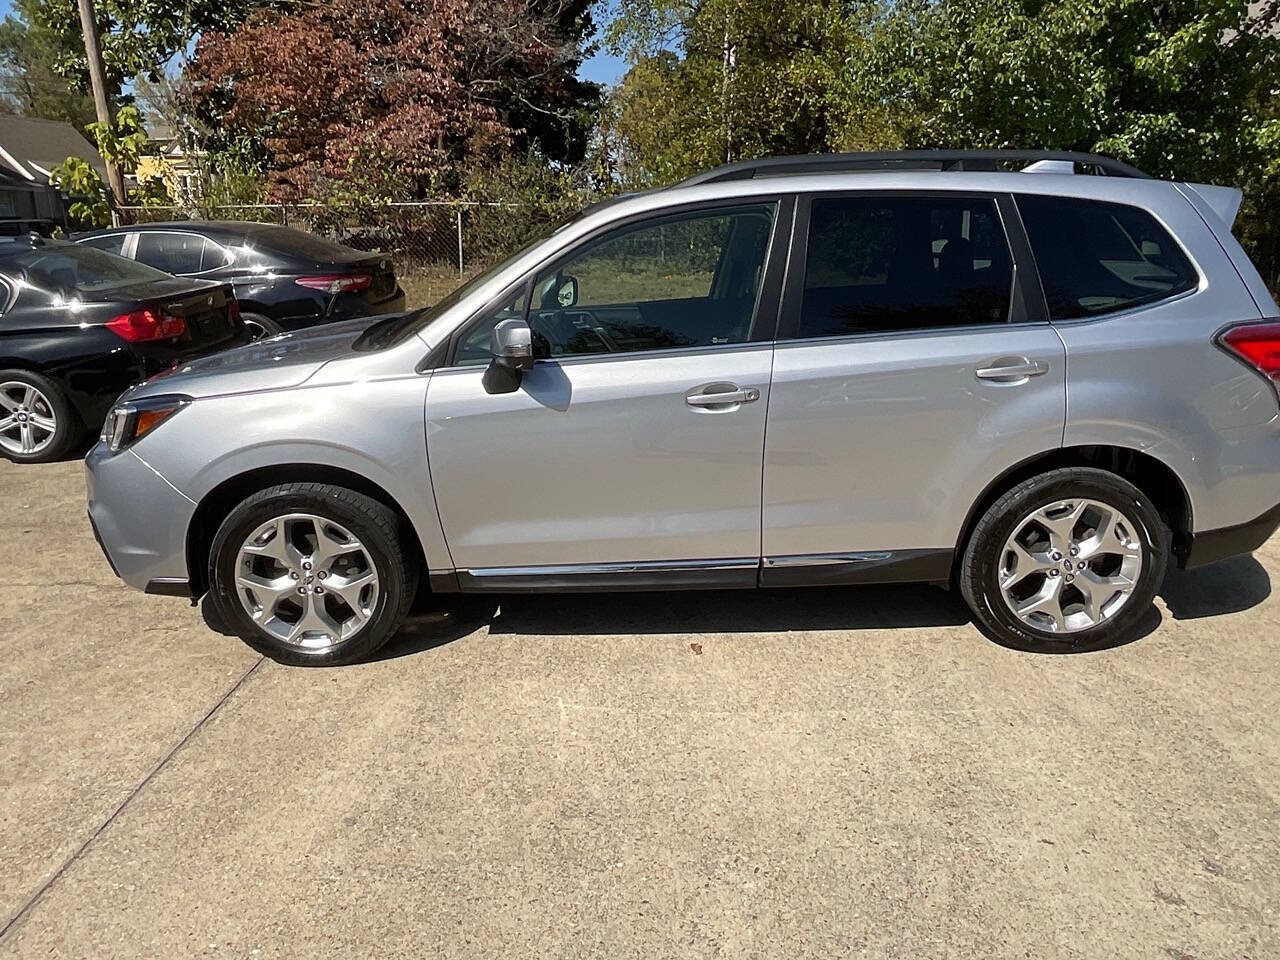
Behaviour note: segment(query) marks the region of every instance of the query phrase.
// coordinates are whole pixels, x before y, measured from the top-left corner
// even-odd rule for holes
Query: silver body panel
[[[582,564],[758,556],[760,548],[760,460],[768,398],[772,345],[759,344],[672,354],[664,352],[536,364],[515,393],[488,396],[480,383],[483,367],[438,371],[427,394],[427,440],[436,500],[455,566],[466,569],[536,565]],[[689,406],[686,398],[716,383],[758,391],[759,399],[716,409]]]
[[[1056,174],[888,172],[769,177],[689,186],[625,199],[584,215],[503,266],[440,315],[393,348],[353,353],[350,342],[369,321],[284,336],[214,357],[132,391],[134,397],[180,393],[195,401],[128,451],[112,456],[99,447],[89,456],[91,514],[122,577],[133,585],[189,578],[185,548],[196,506],[228,480],[285,464],[346,470],[383,489],[410,520],[430,571],[494,583],[513,576],[550,585],[644,563],[663,576],[691,569],[740,575],[805,566],[871,568],[955,548],[969,512],[992,482],[1026,459],[1067,446],[1105,444],[1144,452],[1170,466],[1188,492],[1195,532],[1250,522],[1280,501],[1280,419],[1273,385],[1210,343],[1224,324],[1280,314],[1229,230],[1202,195],[1169,182]],[[424,370],[424,361],[471,317],[518,281],[608,223],[693,202],[821,192],[950,191],[1045,194],[1123,202],[1150,210],[1176,236],[1203,277],[1199,290],[1143,310],[1089,321],[771,343],[538,362],[515,393],[487,394],[480,386],[481,368]],[[698,409],[685,400],[708,384],[732,384],[759,396],[730,410]],[[974,370],[1011,356],[1045,367],[1019,384],[983,381]]]
[[[1064,347],[1051,326],[1031,324],[933,333],[782,342],[775,356],[764,465],[763,550],[765,556],[855,551],[950,548],[956,543],[969,509],[991,480],[1022,461],[1058,447],[1062,442],[1066,394]],[[1048,372],[1013,383],[981,381],[974,373],[994,359],[1015,356],[1043,362]]]

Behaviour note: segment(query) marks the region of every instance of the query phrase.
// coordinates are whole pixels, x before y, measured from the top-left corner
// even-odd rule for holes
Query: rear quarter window
[[[1160,302],[1195,289],[1199,281],[1197,272],[1173,237],[1146,210],[1128,205],[1063,197],[1020,195],[1016,199],[1032,248],[1051,319],[1062,320],[1097,316]]]

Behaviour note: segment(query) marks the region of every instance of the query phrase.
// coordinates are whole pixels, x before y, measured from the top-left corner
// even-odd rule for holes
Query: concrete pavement
[[[1170,578],[1142,639],[1106,652],[1056,657],[1017,653],[989,643],[969,623],[959,599],[931,587],[536,598],[460,605],[414,622],[374,663],[315,671],[281,667],[216,631],[181,600],[147,597],[119,585],[102,559],[85,520],[79,463],[26,467],[0,465],[0,913],[2,957],[595,956],[1263,957],[1280,955],[1280,604],[1270,586],[1280,571],[1280,539],[1252,558]]]

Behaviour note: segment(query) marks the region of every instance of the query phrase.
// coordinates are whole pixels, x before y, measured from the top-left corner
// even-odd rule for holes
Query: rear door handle
[[[686,403],[691,406],[700,407],[707,407],[746,403],[758,400],[760,396],[759,390],[752,388],[742,389],[736,388],[723,392],[697,393],[686,396]]]
[[[1042,375],[1048,372],[1049,367],[1047,363],[1037,360],[1029,360],[1023,357],[1006,357],[990,361],[989,365],[977,368],[974,374],[980,379],[1001,382],[1012,382]]]

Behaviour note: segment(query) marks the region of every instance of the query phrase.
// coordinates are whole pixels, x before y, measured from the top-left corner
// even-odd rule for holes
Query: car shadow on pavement
[[[958,593],[924,583],[764,590],[477,596],[423,594],[402,629],[371,658],[372,662],[409,656],[440,647],[487,627],[490,635],[603,635],[764,633],[958,626],[972,621]],[[1195,619],[1243,611],[1264,602],[1272,590],[1266,569],[1250,555],[1192,571],[1170,569],[1159,593],[1174,620]],[[1131,643],[1152,634],[1163,620],[1154,606],[1125,643]],[[204,620],[212,630],[231,635],[205,596],[202,606]],[[1062,648],[1061,653],[1097,652],[1125,644]]]
[[[1271,582],[1266,569],[1251,554],[1233,558],[1205,567],[1189,571],[1170,568],[1159,593],[1164,600],[1171,616],[1176,620],[1198,619],[1243,611],[1259,605],[1268,598],[1271,592]]]

